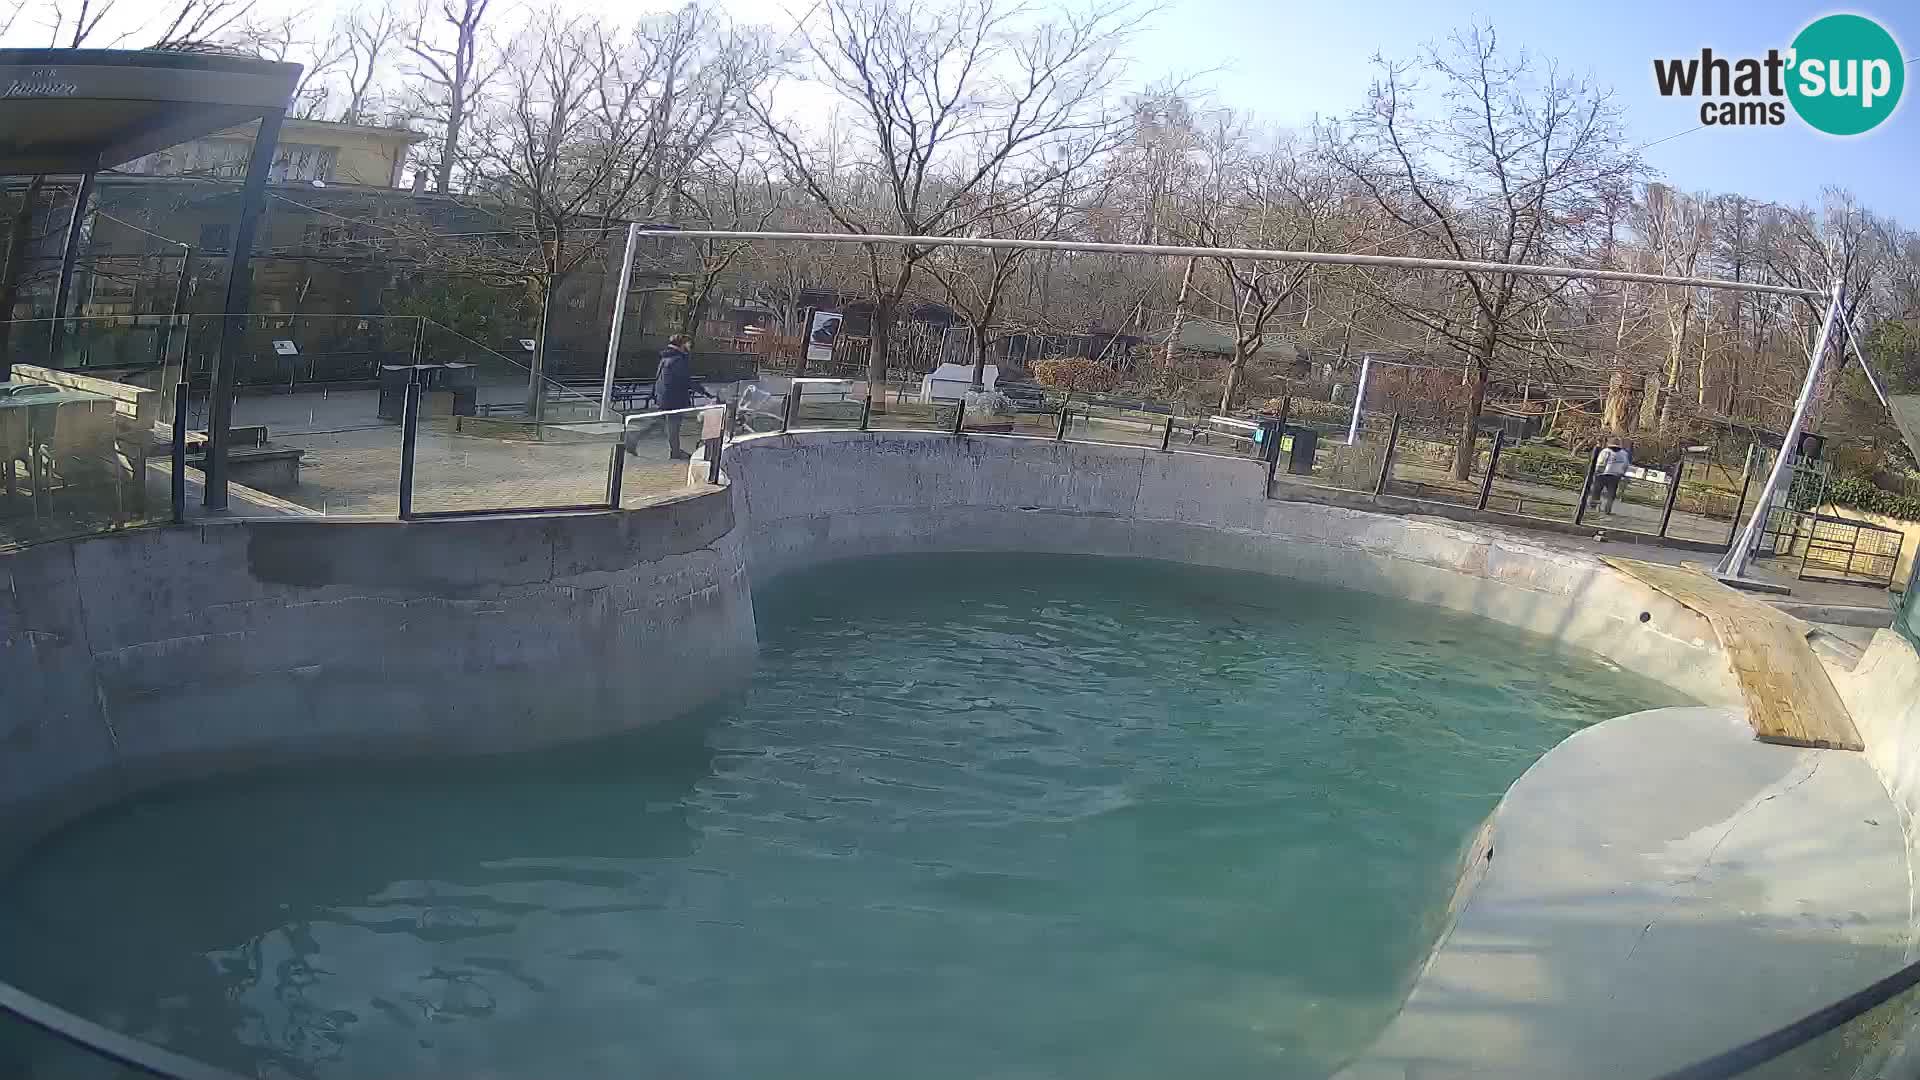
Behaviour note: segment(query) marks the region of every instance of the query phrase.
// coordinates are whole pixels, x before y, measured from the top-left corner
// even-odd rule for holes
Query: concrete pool
[[[610,743],[469,765],[316,768],[165,791],[116,806],[48,838],[0,885],[0,976],[63,1006],[244,1074],[335,1076],[599,1075],[992,1076],[1326,1075],[1378,1035],[1441,929],[1464,845],[1504,791],[1540,753],[1592,720],[1680,700],[1667,688],[1486,620],[1366,594],[1144,560],[963,554],[880,557],[801,570],[761,589],[759,670],[737,698]]]
[[[1139,557],[1330,584],[1496,621],[1539,636],[1534,644],[1633,671],[1709,708],[1661,709],[1599,724],[1554,748],[1520,780],[1483,830],[1467,823],[1446,853],[1472,837],[1461,889],[1421,895],[1441,944],[1422,965],[1417,945],[1400,973],[1422,972],[1400,1012],[1396,989],[1373,1014],[1388,1026],[1375,1043],[1357,1034],[1311,1059],[1323,1070],[1354,1054],[1355,1075],[1628,1074],[1678,1065],[1797,1016],[1885,973],[1911,939],[1902,803],[1891,803],[1874,769],[1906,735],[1897,709],[1869,733],[1868,755],[1758,747],[1747,737],[1724,662],[1703,619],[1580,554],[1445,523],[1264,499],[1259,463],[1133,448],[905,433],[818,432],[747,440],[729,449],[730,489],[632,513],[424,523],[244,523],[108,537],[10,556],[0,683],[35,708],[4,717],[0,739],[27,752],[0,757],[6,824],[19,848],[98,807],[120,814],[156,785],[262,765],[316,765],[325,759],[526,749],[641,727],[723,697],[760,639],[747,589],[844,558],[852,596],[897,594],[866,556],[966,551]],[[1715,987],[1740,1007],[1711,1015],[1614,1007],[1593,1046],[1560,1025],[1602,1001],[1651,1002],[1650,986],[1698,1002]],[[1824,871],[1793,857],[1796,829],[1821,838]],[[1707,956],[1684,980],[1648,956]],[[1263,1003],[1246,1023],[1287,1013]],[[1617,693],[1619,713],[1648,703]]]

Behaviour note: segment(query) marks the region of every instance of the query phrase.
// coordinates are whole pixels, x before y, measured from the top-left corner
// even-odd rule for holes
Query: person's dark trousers
[[[681,446],[680,437],[682,421],[686,418],[684,414],[675,413],[664,418],[670,447],[670,457],[679,458],[688,456]]]
[[[1617,497],[1621,476],[1608,474],[1598,478],[1597,483],[1596,500],[1599,504],[1601,512],[1605,514],[1611,514]]]

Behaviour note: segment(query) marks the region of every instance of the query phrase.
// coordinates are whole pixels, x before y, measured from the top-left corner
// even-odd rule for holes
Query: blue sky
[[[1649,142],[1698,125],[1698,100],[1661,99],[1653,86],[1652,59],[1696,54],[1703,45],[1730,57],[1763,55],[1768,47],[1786,48],[1801,27],[1821,15],[1845,10],[1875,18],[1895,35],[1908,58],[1920,55],[1920,4],[1877,2],[1836,6],[1768,0],[1621,0],[1601,6],[1557,0],[1480,0],[1471,6],[1442,0],[1294,0],[1171,0],[1135,50],[1139,75],[1224,69],[1203,79],[1222,104],[1252,110],[1275,124],[1304,127],[1316,115],[1344,115],[1361,102],[1374,72],[1368,58],[1376,51],[1404,58],[1475,19],[1493,22],[1504,48],[1521,46],[1614,87],[1636,144]],[[1701,129],[1649,148],[1644,155],[1667,181],[1685,190],[1735,191],[1776,202],[1816,203],[1822,186],[1834,184],[1851,189],[1866,206],[1920,228],[1920,63],[1915,63],[1898,112],[1868,135],[1845,139],[1823,136],[1790,116],[1785,128]]]

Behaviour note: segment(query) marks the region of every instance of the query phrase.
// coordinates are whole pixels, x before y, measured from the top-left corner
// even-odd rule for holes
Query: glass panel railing
[[[851,429],[859,427],[865,406],[866,384],[856,380],[836,378],[794,378],[788,381],[786,408],[787,426],[791,429]]]
[[[957,399],[927,401],[919,384],[891,383],[886,385],[875,395],[868,425],[871,430],[890,430],[951,431],[959,405]]]
[[[1065,440],[1069,441],[1104,443],[1158,447],[1162,444],[1167,416],[1161,414],[1099,406],[1075,406],[1068,406]]]
[[[417,515],[590,508],[608,505],[614,457],[621,452],[623,427],[619,421],[540,422],[520,416],[465,416],[446,411],[444,391],[426,390],[421,393],[412,468],[411,513]]]
[[[722,404],[674,410],[634,414],[624,417],[620,493],[621,506],[630,508],[688,492],[708,489],[718,481],[713,466],[727,428],[728,413],[738,411]]]

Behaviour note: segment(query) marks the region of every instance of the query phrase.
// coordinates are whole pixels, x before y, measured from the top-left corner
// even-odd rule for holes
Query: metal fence
[[[1733,541],[1750,496],[1764,470],[1753,454],[1736,487],[1704,458],[1683,455],[1676,461],[1637,465],[1615,482],[1596,476],[1597,454],[1575,453],[1542,443],[1514,441],[1501,429],[1479,432],[1463,456],[1457,433],[1444,426],[1412,422],[1403,415],[1364,415],[1348,429],[1316,424],[1285,424],[1290,445],[1312,440],[1307,453],[1289,453],[1277,479],[1278,484],[1322,488],[1470,511],[1494,521],[1509,519],[1518,526],[1537,521],[1672,542],[1705,550],[1723,550]]]

